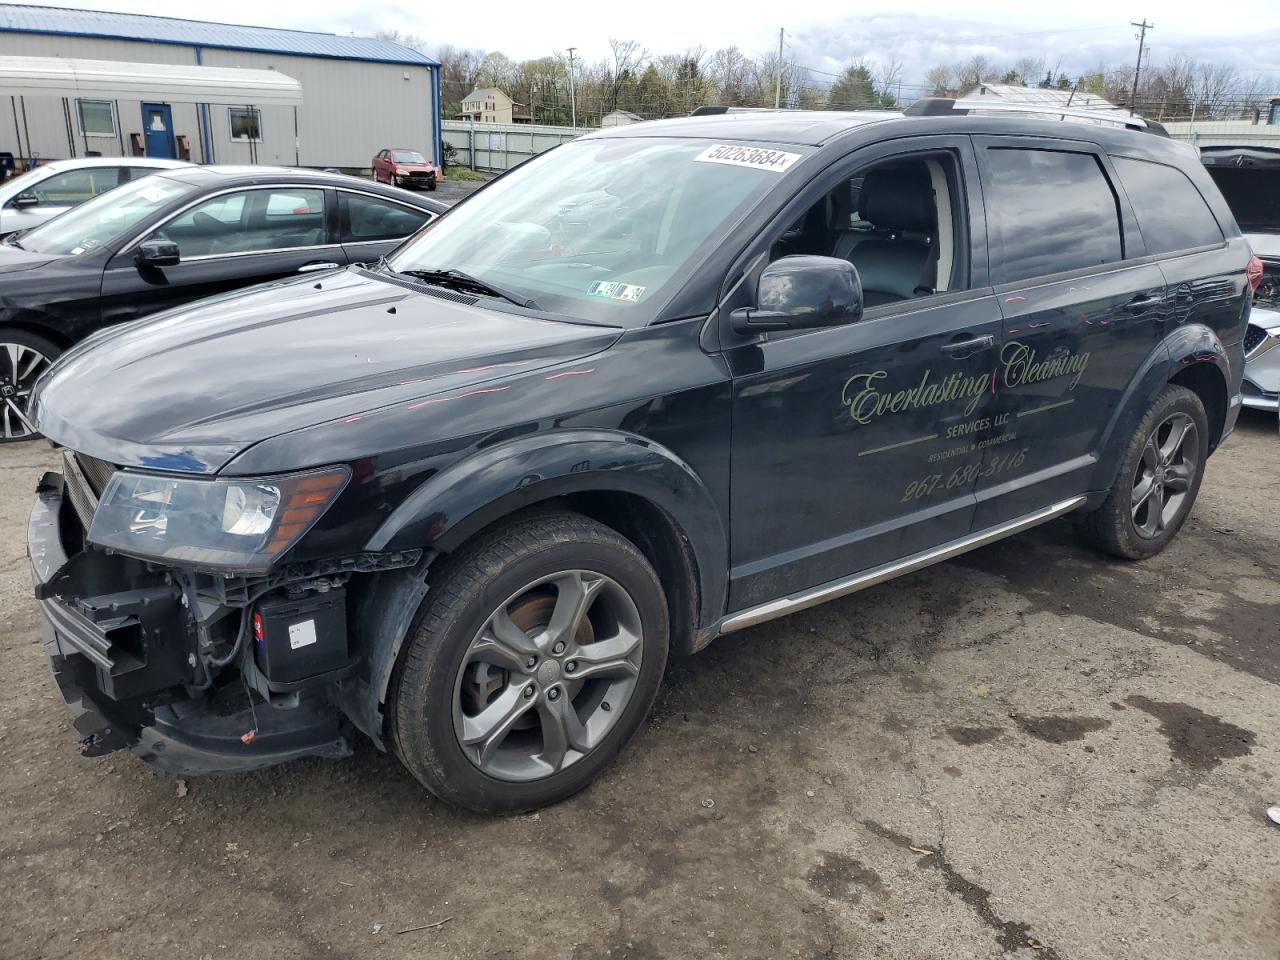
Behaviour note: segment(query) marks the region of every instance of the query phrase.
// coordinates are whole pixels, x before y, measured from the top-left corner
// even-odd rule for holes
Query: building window
[[[261,123],[260,111],[256,108],[230,107],[229,112],[231,136],[232,141],[253,142],[262,142]]]
[[[116,128],[113,107],[111,101],[77,99],[76,103],[82,133],[86,136],[116,137]]]

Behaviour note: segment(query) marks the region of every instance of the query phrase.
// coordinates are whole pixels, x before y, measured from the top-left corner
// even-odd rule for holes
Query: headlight
[[[350,474],[346,467],[338,467],[277,478],[199,480],[118,471],[105,488],[88,534],[89,541],[100,547],[143,558],[169,561],[222,572],[263,573],[313,525],[341,492]]]

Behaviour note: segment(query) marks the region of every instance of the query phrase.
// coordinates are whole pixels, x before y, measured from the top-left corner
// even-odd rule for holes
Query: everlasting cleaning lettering
[[[962,401],[966,416],[975,410],[984,394],[996,392],[997,386],[1014,387],[1043,382],[1066,376],[1072,377],[1066,390],[1074,390],[1088,366],[1090,354],[1058,351],[1040,360],[1035,349],[1021,342],[1012,341],[1001,350],[999,366],[988,373],[974,374],[955,372],[940,380],[935,380],[933,370],[926,369],[917,385],[894,390],[888,382],[889,374],[884,370],[856,373],[847,380],[842,393],[842,401],[856,423],[865,424],[883,415]]]

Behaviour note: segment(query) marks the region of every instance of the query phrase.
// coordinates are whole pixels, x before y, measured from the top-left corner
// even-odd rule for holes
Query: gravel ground
[[[1280,509],[1280,444],[1274,419],[1249,416],[1211,463],[1194,517],[1169,551],[1141,565],[1112,562],[1077,546],[1065,521],[872,590],[717,642],[702,655],[673,663],[652,719],[616,765],[577,799],[528,817],[483,820],[442,808],[390,759],[363,742],[349,761],[301,761],[264,772],[178,784],[125,755],[85,761],[42,661],[24,551],[24,523],[36,477],[54,458],[38,443],[0,448],[0,678],[0,957],[363,958],[854,958],[1259,958],[1280,957],[1280,832],[1262,813],[1280,798]]]

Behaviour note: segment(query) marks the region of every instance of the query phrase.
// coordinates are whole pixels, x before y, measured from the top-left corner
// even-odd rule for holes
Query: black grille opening
[[[1260,345],[1266,338],[1267,334],[1261,327],[1250,324],[1247,327],[1244,342],[1244,349],[1246,354],[1250,353]]]

